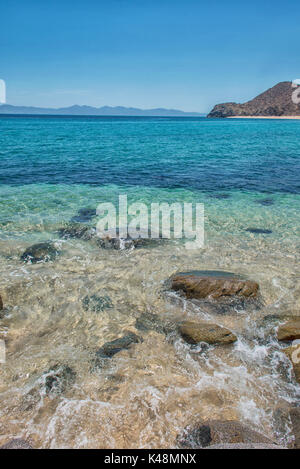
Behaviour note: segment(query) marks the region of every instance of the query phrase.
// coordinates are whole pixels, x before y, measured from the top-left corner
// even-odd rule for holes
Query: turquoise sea
[[[5,307],[0,323],[0,339],[6,340],[7,362],[0,366],[0,442],[16,435],[29,438],[39,447],[172,448],[181,429],[196,418],[237,419],[252,426],[275,441],[286,444],[290,437],[290,421],[278,420],[276,411],[278,407],[299,402],[299,387],[293,378],[291,367],[275,337],[276,327],[286,317],[298,317],[300,313],[299,279],[300,189],[300,120],[171,118],[0,116],[0,291]],[[97,220],[93,212],[100,202],[117,202],[121,194],[128,196],[128,202],[203,202],[205,211],[205,246],[195,251],[188,251],[179,240],[138,249],[119,251],[102,249],[91,241],[78,238],[63,239],[59,234],[61,229],[73,223],[93,227]],[[224,270],[244,275],[259,282],[264,307],[257,311],[240,311],[235,314],[213,317],[191,305],[162,295],[163,283],[175,272],[190,270]],[[92,371],[91,362],[97,348],[129,331],[136,333],[135,321],[145,311],[173,320],[201,318],[227,327],[237,334],[238,342],[229,349],[210,347],[204,354],[190,347],[177,337],[170,341],[154,330],[144,335],[143,342],[121,353],[99,372]],[[27,265],[19,258],[27,247],[35,243],[50,240],[56,243],[60,254],[54,261]],[[67,365],[76,373],[76,379],[58,394],[49,396],[44,390],[45,373],[53,367]],[[85,298],[95,295],[106,299],[100,312],[87,308]]]

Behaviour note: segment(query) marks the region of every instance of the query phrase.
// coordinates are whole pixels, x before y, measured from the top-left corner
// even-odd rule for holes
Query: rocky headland
[[[207,117],[212,118],[239,117],[282,117],[287,116],[291,117],[296,116],[300,117],[300,103],[296,104],[292,98],[294,93],[296,94],[300,87],[295,86],[292,82],[286,81],[277,84],[251,100],[245,103],[238,103],[232,102],[217,104],[208,115]]]

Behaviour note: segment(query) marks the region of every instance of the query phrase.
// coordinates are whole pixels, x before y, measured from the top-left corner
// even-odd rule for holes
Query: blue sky
[[[300,3],[295,1],[249,1],[151,0],[47,0],[11,0],[1,4],[0,51],[0,77],[7,82],[7,102],[11,104],[55,107],[82,104],[98,106],[107,105],[119,105],[146,108],[160,107],[175,108],[191,111],[207,112],[216,102],[247,100],[280,81],[300,78],[300,65],[298,52]]]

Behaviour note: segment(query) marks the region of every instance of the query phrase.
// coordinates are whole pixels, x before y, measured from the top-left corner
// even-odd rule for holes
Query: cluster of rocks
[[[97,232],[96,228],[87,224],[96,214],[96,210],[91,208],[84,208],[79,210],[77,214],[67,223],[57,230],[58,236],[63,239],[79,239],[85,241],[93,241],[99,247],[103,249],[120,250],[154,246],[158,243],[165,241],[162,237],[158,236],[154,238],[149,236],[149,233],[141,230],[138,237],[133,237],[129,236],[125,237],[120,236],[120,231],[107,230],[102,236]],[[24,262],[34,264],[42,262],[54,261],[56,257],[60,254],[60,251],[54,242],[50,241],[45,241],[28,247],[19,258]]]
[[[244,307],[251,305],[261,306],[261,301],[258,283],[229,272],[207,271],[180,272],[172,276],[166,284],[166,288],[174,292],[179,296],[187,300],[196,300],[205,305],[209,304],[214,307],[215,311],[224,313],[229,309],[233,310],[238,306]],[[272,441],[238,422],[234,421],[208,421],[187,427],[177,439],[178,446],[182,448],[198,448],[229,447],[233,445],[237,447],[276,447]],[[237,341],[237,336],[228,329],[212,322],[200,321],[183,321],[176,323],[163,319],[156,314],[144,312],[136,319],[135,328],[142,333],[152,331],[158,332],[167,336],[179,334],[186,343],[193,346],[202,343],[213,345],[230,345]],[[279,341],[283,341],[289,345],[284,351],[291,361],[293,365],[296,380],[300,383],[300,320],[294,320],[280,326],[277,335]],[[143,342],[143,337],[132,332],[126,332],[123,336],[105,343],[96,351],[93,363],[95,368],[102,368],[105,363],[123,350],[129,350],[135,345]],[[75,382],[76,374],[68,365],[56,365],[43,374],[43,393],[50,396],[62,393]],[[21,257],[22,261],[35,263],[42,261],[54,260],[59,253],[53,242],[46,242],[37,244],[27,249]],[[111,299],[107,296],[90,295],[83,298],[82,303],[84,311],[100,312],[113,306]],[[73,225],[60,234],[64,237],[77,237],[90,240],[94,235],[89,227],[81,225],[77,227]],[[299,408],[290,409],[295,436],[295,447],[299,447]],[[106,248],[119,249],[124,245],[124,240],[113,238],[98,240],[99,244]],[[144,244],[145,240],[125,240],[125,248]],[[14,440],[1,448],[21,445],[21,440]],[[94,212],[83,212],[78,215],[86,219]],[[0,295],[0,310],[3,309],[3,303]]]
[[[149,232],[141,229],[138,237],[134,238],[129,235],[123,238],[120,234],[123,230],[116,230],[106,231],[102,236],[97,232],[96,228],[87,224],[96,216],[96,209],[92,208],[83,208],[78,210],[77,214],[72,217],[70,221],[57,230],[58,236],[63,239],[79,239],[85,241],[93,241],[99,247],[103,249],[120,250],[126,250],[144,247],[150,247],[166,241],[161,235],[151,236]],[[50,241],[45,241],[28,247],[23,253],[20,258],[23,262],[35,264],[42,262],[54,261],[56,257],[60,254],[60,251],[54,242]],[[269,229],[250,227],[245,230],[254,234],[270,234],[273,232]],[[267,205],[273,202],[266,200],[265,203]],[[224,193],[219,196],[224,198]]]

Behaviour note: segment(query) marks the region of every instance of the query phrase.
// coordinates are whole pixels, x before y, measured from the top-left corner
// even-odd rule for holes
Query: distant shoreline
[[[298,116],[231,116],[225,117],[228,119],[291,119],[296,120],[300,119],[300,115]]]
[[[136,119],[136,118],[151,119],[197,119],[203,119],[207,117],[205,114],[201,115],[194,116],[190,115],[124,115],[104,115],[106,114],[101,115],[83,114],[82,115],[78,114],[48,114],[40,113],[42,114],[33,113],[35,114],[17,113],[0,113],[0,118],[5,117],[5,118],[12,117],[23,118],[21,117],[44,118],[101,118],[99,119],[113,118]]]

